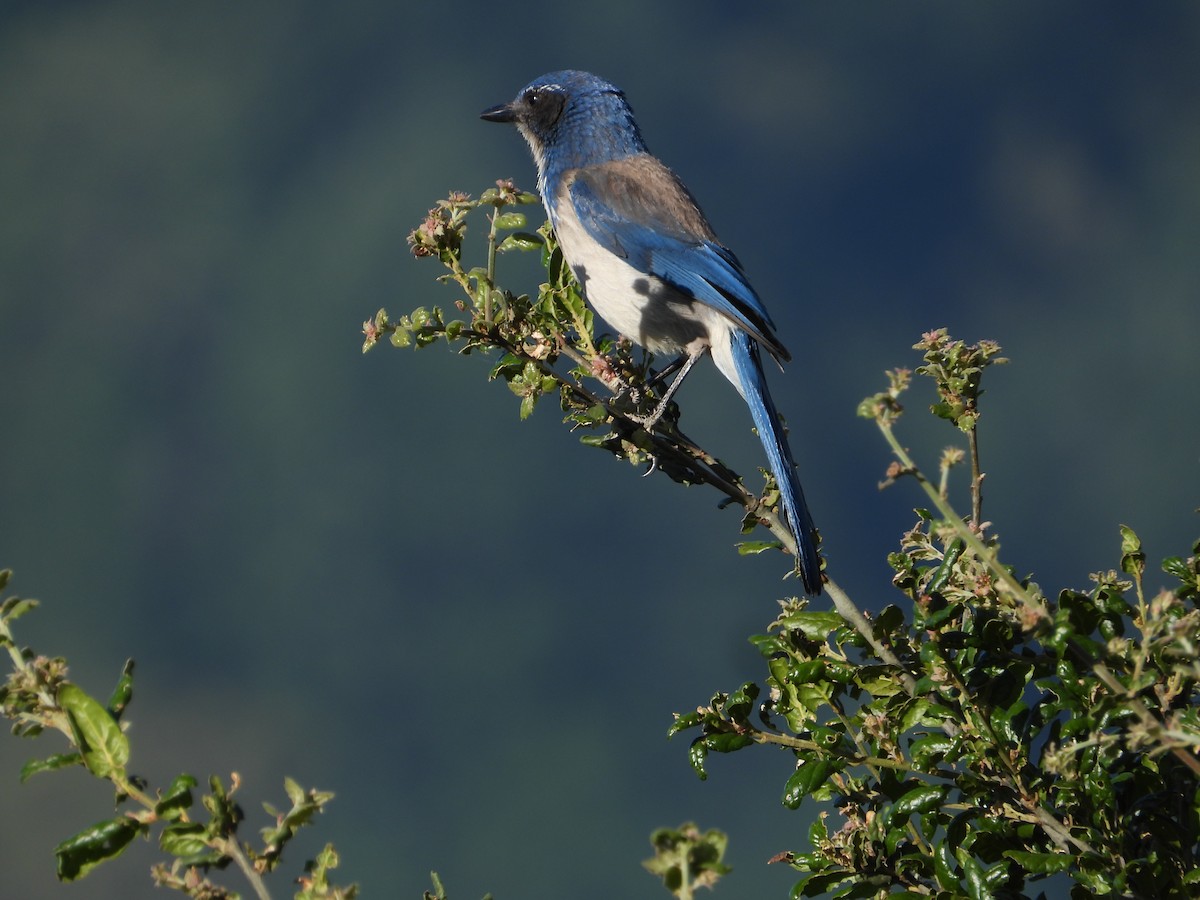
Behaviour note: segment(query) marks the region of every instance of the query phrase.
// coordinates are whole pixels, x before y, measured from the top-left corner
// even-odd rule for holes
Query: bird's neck
[[[569,171],[615,161],[646,152],[646,147],[636,124],[629,113],[623,110],[613,115],[598,116],[579,111],[565,116],[553,138],[540,148],[533,148],[539,174],[539,183],[545,197],[547,189],[553,194],[561,178]]]

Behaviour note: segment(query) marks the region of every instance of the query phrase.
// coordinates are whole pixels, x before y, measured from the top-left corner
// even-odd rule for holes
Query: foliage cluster
[[[15,643],[11,624],[37,606],[37,601],[11,596],[0,605],[0,645],[7,650],[13,668],[0,690],[0,705],[16,736],[33,739],[47,732],[58,732],[67,739],[68,751],[27,762],[21,772],[21,781],[42,773],[79,765],[114,788],[116,813],[81,830],[61,842],[54,851],[59,879],[70,882],[85,876],[99,864],[120,855],[137,838],[157,833],[159,846],[172,861],[154,866],[154,883],[203,900],[224,900],[238,895],[210,880],[205,873],[235,864],[261,899],[269,896],[262,876],[278,869],[286,845],[332,798],[332,794],[302,787],[289,778],[284,785],[290,805],[285,811],[263,804],[273,823],[260,830],[260,843],[253,845],[237,837],[245,814],[234,798],[241,781],[235,772],[228,787],[216,775],[209,778],[209,791],[196,801],[196,777],[182,773],[165,786],[152,790],[144,779],[130,772],[131,744],[121,721],[133,697],[133,661],[127,661],[107,702],[103,704],[70,680],[66,660],[40,655]],[[329,845],[305,866],[296,900],[349,900],[358,893],[354,887],[340,888],[330,883],[329,874],[338,864],[337,852]],[[8,584],[11,571],[0,572],[0,591]]]
[[[831,829],[827,808],[810,831],[808,850],[779,854],[802,874],[793,895],[1019,897],[1039,881],[1056,874],[1071,879],[1073,896],[1192,896],[1200,892],[1200,670],[1195,651],[1200,641],[1200,545],[1162,565],[1176,586],[1148,593],[1145,553],[1134,531],[1122,527],[1119,568],[1094,574],[1090,590],[1063,589],[1052,597],[1001,559],[998,538],[982,513],[984,479],[978,442],[983,374],[1003,359],[995,341],[967,344],[938,329],[920,339],[921,365],[889,372],[887,388],[860,404],[859,415],[875,422],[895,457],[883,484],[915,480],[928,502],[889,560],[902,603],[879,601],[880,613],[869,617],[827,576],[833,611],[810,609],[807,599],[789,598],[766,634],[751,639],[768,664],[763,688],[752,681],[677,719],[670,734],[695,733],[689,759],[703,778],[707,756],[770,744],[790,750],[795,763],[783,786],[782,803],[796,809],[809,797],[835,808],[841,824]],[[387,332],[394,343],[422,346],[441,338],[502,349],[502,362],[491,371],[521,397],[522,417],[543,394],[557,390],[568,423],[590,430],[584,441],[637,463],[648,461],[682,483],[712,485],[745,508],[744,531],[764,523],[780,540],[742,544],[744,552],[790,546],[775,517],[772,484],[759,496],[745,489],[739,476],[680,434],[677,415],[650,434],[639,428],[637,415],[659,385],[647,358],[637,365],[626,344],[593,334],[591,321],[549,232],[524,233],[524,216],[507,208],[535,200],[503,182],[474,202],[460,193],[439,204],[410,238],[414,254],[438,257],[465,294],[455,305],[469,319],[445,323],[441,311],[418,310],[393,324],[382,310],[366,327],[366,349]],[[908,453],[895,432],[914,374],[933,383],[936,398],[930,409],[966,441],[943,451],[934,482]],[[495,280],[496,252],[540,248],[549,276],[535,299],[501,290]],[[466,271],[460,264],[467,214],[478,207],[489,208],[488,265]],[[960,515],[949,502],[952,469],[969,462],[970,515]],[[552,368],[561,354],[576,363],[565,375]]]
[[[1121,527],[1119,564],[1093,575],[1091,587],[1048,593],[1001,558],[999,539],[984,515],[979,436],[983,374],[1003,359],[995,342],[964,343],[939,328],[917,342],[921,365],[889,371],[887,387],[860,404],[859,415],[874,422],[894,456],[881,486],[913,482],[928,501],[889,559],[893,583],[868,616],[826,573],[825,588],[834,610],[813,609],[807,599],[787,598],[764,634],[750,638],[765,662],[765,674],[676,718],[668,733],[690,735],[689,760],[702,779],[711,756],[771,745],[781,754],[781,801],[787,808],[820,805],[805,847],[775,855],[799,873],[792,896],[1020,898],[1041,887],[1069,883],[1072,898],[1200,896],[1200,543],[1161,566],[1171,585],[1156,591],[1148,581],[1146,555],[1135,532]],[[449,271],[439,279],[460,289],[452,314],[425,306],[394,319],[383,309],[364,324],[364,352],[382,341],[418,349],[444,341],[464,354],[497,351],[490,375],[517,396],[522,419],[551,393],[584,443],[686,485],[708,484],[743,510],[742,533],[764,525],[775,540],[744,540],[741,553],[795,549],[776,512],[778,493],[768,473],[761,493],[681,432],[675,406],[649,431],[641,423],[662,394],[662,373],[625,341],[595,333],[592,317],[547,227],[528,232],[523,208],[538,198],[500,181],[476,200],[458,192],[439,202],[409,238],[413,255],[438,259]],[[237,896],[208,877],[233,862],[261,898],[288,842],[332,797],[285,781],[290,804],[252,845],[238,837],[237,775],[228,789],[213,777],[197,808],[190,774],[154,791],[127,770],[131,751],[122,718],[133,691],[131,662],[105,705],[68,680],[65,662],[17,647],[10,625],[35,602],[11,597],[0,608],[0,638],[14,665],[0,696],[15,733],[28,738],[53,730],[66,737],[69,751],[27,763],[21,777],[77,764],[114,787],[119,812],[63,841],[55,850],[60,878],[74,880],[152,831],[172,863],[154,867],[156,882],[200,899]],[[681,899],[727,875],[725,834],[688,824],[655,832],[646,868]],[[934,386],[933,414],[953,426],[957,442],[942,452],[932,479],[908,452],[895,431],[915,375]],[[548,277],[534,297],[505,290],[496,282],[497,259],[510,251],[539,251]],[[338,857],[328,845],[301,877],[298,898],[353,897],[357,889],[328,882]],[[486,264],[468,268],[462,261],[468,219],[477,211],[487,216]],[[971,513],[962,516],[950,503],[952,481],[965,468]],[[428,900],[447,897],[436,873]]]

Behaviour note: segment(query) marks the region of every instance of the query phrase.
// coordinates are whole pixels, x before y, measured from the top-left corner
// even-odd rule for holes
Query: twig
[[[259,900],[272,900],[263,880],[243,851],[235,837],[229,837],[224,840],[218,848],[220,852],[229,857],[234,861],[250,883]]]
[[[978,442],[978,421],[967,433],[971,467],[971,492],[972,504],[971,525],[973,529],[978,529],[982,521],[982,487],[983,475],[980,465]]]

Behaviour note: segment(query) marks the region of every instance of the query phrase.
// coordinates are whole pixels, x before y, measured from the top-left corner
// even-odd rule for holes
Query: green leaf
[[[915,739],[909,745],[909,754],[915,765],[919,768],[930,768],[955,747],[955,739],[943,734],[937,734]]]
[[[986,874],[983,868],[967,849],[960,847],[955,853],[964,873],[967,893],[971,900],[993,900],[994,896],[986,881]]]
[[[121,854],[142,828],[135,820],[123,815],[93,825],[59,844],[54,850],[57,866],[57,877],[63,881],[73,881],[84,876],[97,865]]]
[[[1126,525],[1120,526],[1122,556],[1121,561],[1121,570],[1131,576],[1140,578],[1144,572],[1146,559],[1140,540],[1134,531]]]
[[[203,805],[211,814],[211,825],[216,833],[231,834],[242,817],[241,809],[231,799],[219,777],[215,775],[210,775],[209,786],[211,793],[202,798]]]
[[[24,782],[33,775],[82,763],[82,756],[76,752],[70,752],[54,755],[44,759],[27,761],[22,768],[20,774],[20,781]]]
[[[829,776],[837,768],[830,760],[819,759],[802,762],[786,783],[781,803],[789,809],[797,809],[805,798],[824,785]]]
[[[946,787],[939,785],[922,785],[908,791],[895,802],[891,809],[888,822],[893,825],[901,824],[914,814],[927,813],[939,806],[946,794]]]
[[[11,597],[6,599],[0,607],[0,619],[6,622],[13,622],[40,604],[37,600]],[[5,576],[3,580],[7,583],[7,576],[11,575],[11,570],[3,570],[0,574]],[[1,589],[4,584],[0,584]]]
[[[949,892],[956,892],[960,886],[960,881],[956,873],[956,868],[953,855],[948,841],[942,841],[934,849],[935,878],[940,889]]]
[[[107,704],[106,708],[113,718],[119,720],[124,710],[132,698],[132,683],[134,667],[134,659],[128,659],[123,667],[121,675]]]
[[[158,817],[166,819],[177,819],[181,813],[193,804],[193,796],[191,791],[197,784],[196,778],[186,773],[176,777],[160,797],[155,805],[154,811]]]
[[[835,871],[816,874],[796,885],[802,889],[799,894],[794,887],[792,897],[815,897],[825,894],[853,877],[855,873],[840,869]]]
[[[929,724],[925,719],[926,714],[931,706],[931,701],[925,698],[918,698],[906,704],[901,720],[899,731],[904,733],[920,724]]]
[[[708,752],[708,748],[705,739],[702,737],[693,741],[689,748],[689,761],[701,781],[707,780],[707,773],[705,767],[705,762]]]
[[[332,844],[328,844],[311,860],[305,863],[306,878],[301,879],[304,888],[295,895],[295,900],[354,900],[358,895],[357,884],[346,887],[336,887],[330,883],[330,873],[340,865],[339,857]],[[491,900],[491,894],[484,895],[484,900]]]
[[[67,713],[75,739],[86,767],[97,777],[110,778],[115,775],[123,776],[129,756],[129,742],[112,715],[97,701],[72,682],[64,682],[58,687],[57,703]]]
[[[757,555],[769,550],[774,550],[783,547],[780,541],[748,541],[736,544],[736,549],[739,555],[746,556]]]
[[[824,681],[827,671],[827,666],[824,660],[817,659],[801,662],[788,669],[787,680],[792,684],[809,684]]]
[[[542,245],[542,240],[538,235],[526,232],[516,232],[505,237],[497,247],[497,252],[506,252],[514,250],[521,251],[530,251],[539,249]]]
[[[787,629],[798,630],[811,640],[824,643],[829,635],[844,623],[840,615],[835,612],[809,611],[805,610],[791,613],[781,618],[781,622]]]
[[[753,738],[747,734],[733,733],[727,732],[708,735],[704,738],[707,748],[711,751],[722,753],[728,753],[735,752],[753,743]]]
[[[696,711],[685,714],[678,714],[675,720],[668,731],[668,738],[672,737],[676,734],[683,730],[694,727],[700,724],[704,721],[704,714]]]
[[[1068,870],[1076,859],[1071,853],[1041,853],[1016,850],[1005,850],[1003,855],[1017,863],[1029,873],[1047,875],[1058,873]]]
[[[714,829],[701,833],[695,824],[688,822],[675,829],[661,828],[654,831],[650,840],[655,852],[654,858],[643,861],[643,868],[662,879],[664,886],[676,896],[691,896],[681,892],[684,885],[712,888],[719,879],[731,870],[723,861],[729,839],[724,833]]]
[[[191,860],[197,857],[217,852],[207,844],[206,826],[202,823],[192,822],[173,822],[163,829],[159,842],[161,849],[174,856]]]
[[[305,803],[307,799],[305,790],[294,779],[285,776],[284,785],[285,792],[294,806],[299,806]]]
[[[511,230],[524,228],[527,223],[527,218],[524,213],[516,212],[510,212],[496,215],[493,221],[497,230]]]

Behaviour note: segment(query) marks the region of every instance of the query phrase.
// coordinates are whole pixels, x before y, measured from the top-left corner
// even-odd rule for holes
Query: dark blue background
[[[417,897],[436,867],[455,898],[666,896],[640,869],[651,829],[693,818],[731,834],[729,896],[785,897],[794,873],[764,861],[803,842],[811,808],[790,814],[778,804],[790,758],[767,749],[712,760],[707,784],[691,775],[684,740],[664,741],[670,717],[764,672],[745,636],[762,630],[793,586],[779,557],[738,558],[736,513],[715,511],[716,495],[649,478],[579,445],[548,403],[523,425],[508,391],[485,381],[489,361],[433,350],[360,354],[360,323],[383,305],[394,313],[454,299],[432,263],[410,259],[403,239],[436,198],[510,176],[531,189],[534,171],[519,137],[476,117],[541,72],[570,66],[598,71],[627,90],[651,147],[691,185],[723,239],[739,253],[797,360],[773,379],[834,575],[867,610],[895,601],[885,560],[922,501],[911,484],[877,493],[888,455],[876,432],[853,412],[927,328],[1000,340],[1014,364],[989,374],[982,435],[987,508],[1009,559],[1052,592],[1118,562],[1118,522],[1140,531],[1151,559],[1186,551],[1197,532],[1200,237],[1200,11],[1190,4],[779,4],[747,13],[719,3],[496,4],[110,2],[8,5],[0,17],[0,564],[16,568],[15,589],[45,602],[19,629],[42,652],[66,655],[84,688],[105,696],[127,655],[138,660],[133,769],[164,785],[177,771],[241,773],[253,828],[261,799],[282,803],[282,775],[338,793],[290,865],[331,839],[369,896]],[[110,794],[78,771],[16,784],[20,763],[60,745],[0,741],[0,863],[10,896],[158,897],[145,872],[154,849],[140,845],[75,888],[53,882],[53,844],[105,814]],[[762,462],[740,400],[708,366],[681,394],[687,431],[747,474]],[[924,393],[912,395],[902,434],[930,467],[953,432],[923,415]],[[514,288],[533,288],[537,273],[514,261]]]

